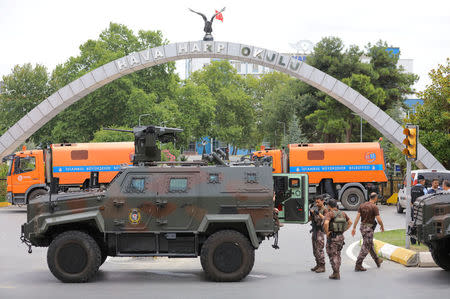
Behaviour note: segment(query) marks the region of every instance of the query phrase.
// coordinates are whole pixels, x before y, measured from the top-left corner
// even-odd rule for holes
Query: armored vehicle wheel
[[[201,255],[201,263],[207,277],[208,278],[214,281],[222,282],[227,281],[239,281],[246,277],[253,267],[254,261],[254,250],[247,237],[237,231],[229,230],[224,230],[215,233],[208,238],[202,246]]]
[[[447,271],[450,271],[450,238],[446,238],[448,239],[439,240],[432,243],[430,247],[430,251],[433,258],[433,259],[438,266]]]
[[[398,201],[396,205],[397,211],[397,213],[402,214],[404,210],[401,206],[399,202]]]
[[[341,202],[344,207],[348,210],[357,210],[361,204],[365,201],[365,198],[363,193],[360,189],[356,188],[347,188],[343,193],[341,198]]]
[[[28,196],[28,198],[27,203],[31,202],[30,201],[35,199],[36,197],[47,194],[48,192],[46,190],[42,189],[35,189],[37,190],[33,190]]]
[[[94,276],[98,269],[102,258],[100,248],[94,239],[86,233],[78,231],[67,231],[59,235],[53,240],[48,249],[47,256],[47,261],[49,268],[55,277],[64,282],[69,282],[73,283],[86,282]]]

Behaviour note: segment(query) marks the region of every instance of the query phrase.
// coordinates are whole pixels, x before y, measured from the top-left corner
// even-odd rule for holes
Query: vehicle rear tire
[[[252,269],[254,264],[254,249],[245,235],[233,230],[223,230],[215,233],[208,238],[203,245],[201,251],[201,263],[207,278],[214,281],[223,282],[240,281],[248,275]]]
[[[404,210],[404,208],[402,208],[399,202],[399,200],[396,205],[397,211],[397,213],[402,214]]]
[[[361,204],[365,201],[364,193],[358,188],[347,188],[343,193],[341,197],[341,202],[344,207],[348,210],[357,210]]]
[[[28,195],[27,204],[31,201],[38,197],[38,196],[45,195],[48,193],[46,190],[42,189],[37,189],[35,190],[34,190]]]
[[[54,276],[63,282],[75,283],[86,282],[90,280],[97,272],[101,262],[102,255],[99,247],[95,240],[89,235],[80,231],[67,231],[57,236],[51,243],[48,249],[47,256],[47,262],[50,270]]]
[[[433,258],[433,259],[438,266],[447,271],[450,271],[450,238],[449,238],[441,240],[432,242],[431,246],[429,246],[430,251]]]

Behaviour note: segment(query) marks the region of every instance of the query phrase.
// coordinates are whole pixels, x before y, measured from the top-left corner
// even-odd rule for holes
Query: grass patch
[[[397,246],[404,248],[405,246],[405,229],[398,229],[396,230],[391,230],[383,232],[377,232],[374,234],[374,238],[381,241]],[[418,245],[419,244],[412,245],[411,243],[410,249],[416,251],[421,252],[425,252],[429,251],[428,247],[427,246],[422,244]]]

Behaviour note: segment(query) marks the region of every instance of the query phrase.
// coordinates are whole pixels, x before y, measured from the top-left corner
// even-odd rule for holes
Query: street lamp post
[[[351,113],[356,116],[360,116],[360,138],[360,142],[362,142],[362,134],[363,130],[362,125],[362,115],[361,117],[360,115],[356,113]]]

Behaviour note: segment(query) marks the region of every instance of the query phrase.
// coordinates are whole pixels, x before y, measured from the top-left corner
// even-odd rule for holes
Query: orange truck
[[[309,178],[309,193],[312,199],[315,195],[327,193],[340,201],[345,208],[351,210],[357,210],[360,204],[368,200],[369,192],[378,192],[378,184],[387,182],[383,150],[378,142],[368,143],[340,143],[308,144],[292,144],[288,145],[287,151],[278,149],[266,149],[254,152],[252,158],[254,160],[261,160],[270,156],[274,173],[306,173]]]
[[[52,144],[49,149],[23,150],[3,158],[3,161],[8,164],[7,185],[7,200],[12,204],[26,204],[35,197],[47,193],[48,187],[53,178],[59,178],[59,191],[79,190],[88,188],[95,177],[96,185],[106,185],[113,179],[120,169],[120,166],[124,164],[131,164],[134,153],[134,142],[112,142],[110,143],[83,143],[61,144]]]

